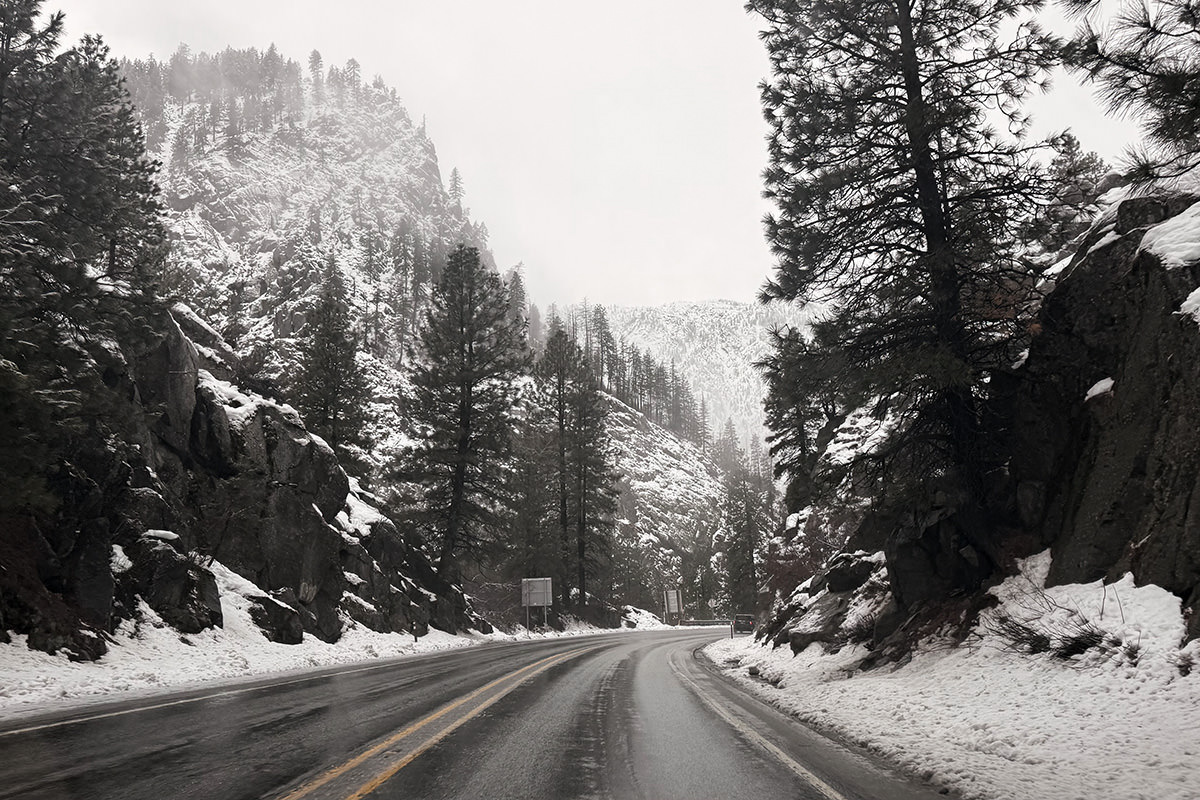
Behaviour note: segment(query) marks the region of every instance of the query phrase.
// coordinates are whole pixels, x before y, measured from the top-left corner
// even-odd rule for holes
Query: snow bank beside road
[[[713,643],[706,653],[741,684],[805,721],[881,753],[909,771],[970,799],[1051,798],[1058,800],[1195,800],[1200,770],[1200,641],[1179,649],[1184,628],[1178,599],[1156,586],[1135,587],[1129,577],[1105,588],[1100,582],[1041,589],[1050,560],[1045,554],[1026,560],[1024,573],[994,589],[1001,605],[986,613],[973,646],[919,652],[908,665],[891,671],[853,672],[864,651],[852,647],[828,656],[815,644],[793,658],[787,646],[773,651],[744,638]],[[1065,660],[1046,652],[1022,655],[993,632],[999,614],[1049,633],[1054,642],[1086,620],[1105,637],[1105,644]],[[748,677],[749,666],[759,667],[761,679]]]
[[[116,695],[151,694],[223,680],[434,651],[470,645],[482,637],[455,636],[435,630],[415,641],[411,634],[374,632],[350,621],[341,641],[331,645],[307,634],[299,645],[287,645],[268,641],[251,619],[246,595],[261,595],[262,591],[215,561],[211,566],[220,588],[224,627],[185,635],[170,627],[144,602],[140,605],[140,621],[124,621],[116,632],[108,653],[96,662],[70,662],[65,655],[50,655],[27,647],[25,636],[13,635],[11,644],[0,646],[0,719],[77,704],[114,699]]]
[[[483,642],[585,635],[609,631],[578,623],[569,624],[564,631],[453,635],[433,629],[418,640],[405,633],[378,633],[349,620],[341,640],[331,645],[306,634],[301,644],[289,645],[269,642],[250,618],[250,603],[245,597],[263,594],[260,589],[215,561],[211,567],[220,589],[224,627],[185,635],[170,627],[146,604],[140,604],[140,620],[121,623],[107,654],[97,662],[72,663],[65,655],[51,655],[27,648],[26,636],[13,635],[11,644],[0,644],[0,720],[61,708],[131,696],[155,694],[220,681],[431,652],[473,645]],[[642,611],[637,629],[649,624],[652,615]]]

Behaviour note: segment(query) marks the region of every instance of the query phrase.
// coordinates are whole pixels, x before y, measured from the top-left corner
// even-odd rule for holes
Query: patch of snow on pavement
[[[1043,588],[1049,565],[1049,552],[1025,560],[1022,573],[993,589],[1000,605],[986,612],[973,646],[919,652],[903,667],[856,672],[865,650],[851,646],[829,656],[816,644],[793,657],[788,647],[759,647],[750,637],[716,642],[706,653],[739,683],[802,720],[878,752],[906,770],[973,800],[1008,798],[1054,798],[1058,800],[1196,800],[1200,764],[1200,640],[1180,648],[1185,629],[1179,599],[1155,585],[1136,587],[1130,575],[1107,587],[1100,582]],[[1019,653],[988,630],[999,614],[1044,631],[1071,630],[1085,620],[1105,637],[1104,645],[1068,659]],[[746,674],[751,665],[762,671],[760,680]]]

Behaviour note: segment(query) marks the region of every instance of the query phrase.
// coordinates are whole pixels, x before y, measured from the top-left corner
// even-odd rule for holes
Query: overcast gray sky
[[[328,66],[357,58],[367,79],[377,74],[397,90],[414,118],[425,117],[445,176],[456,166],[462,175],[472,216],[488,225],[493,250],[502,267],[523,261],[532,299],[542,304],[580,300],[645,306],[674,300],[751,299],[773,266],[759,223],[768,206],[759,196],[766,151],[757,84],[769,72],[756,21],[735,0],[345,0],[46,0],[44,9],[65,11],[68,39],[100,32],[118,56],[169,56],[182,41],[199,51],[277,45],[283,55],[303,62],[317,48]],[[1041,130],[1073,128],[1086,147],[1114,158],[1131,136],[1130,123],[1103,119],[1086,93],[1062,79],[1054,95],[1035,104]]]

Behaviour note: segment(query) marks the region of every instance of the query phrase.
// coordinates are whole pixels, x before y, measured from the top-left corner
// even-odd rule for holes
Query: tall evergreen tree
[[[596,577],[600,573],[611,553],[611,539],[617,502],[616,475],[613,464],[614,456],[607,430],[607,407],[596,380],[585,365],[578,376],[570,398],[571,422],[567,435],[571,483],[571,501],[575,542],[576,585],[580,607],[587,605],[588,579]]]
[[[158,166],[147,158],[142,133],[120,80],[119,68],[98,38],[87,37],[77,46],[57,54],[63,23],[61,13],[42,18],[40,0],[17,0],[0,4],[0,220],[0,424],[7,442],[0,450],[0,513],[48,511],[53,501],[40,490],[48,465],[60,465],[62,475],[77,475],[82,454],[73,434],[86,426],[107,429],[118,422],[104,415],[103,402],[109,391],[98,373],[107,366],[124,369],[112,355],[113,343],[124,344],[145,330],[146,319],[156,311],[155,294],[165,248],[154,174]]]
[[[528,311],[526,294],[523,275],[523,264],[519,264],[510,270],[506,278],[506,284],[509,294],[510,318],[517,320],[526,320]]]
[[[300,350],[300,361],[294,389],[297,404],[309,428],[321,436],[343,456],[350,456],[348,463],[354,463],[353,448],[364,445],[363,430],[367,420],[367,406],[371,393],[364,372],[356,360],[358,344],[354,335],[346,288],[336,264],[331,257],[327,263],[320,291],[310,317]]]
[[[520,423],[516,445],[512,488],[517,508],[511,523],[511,540],[506,562],[506,572],[511,579],[562,575],[557,522],[557,495],[553,479],[556,466],[557,446],[551,410],[535,402],[531,406],[525,419]]]
[[[749,469],[742,464],[725,475],[720,510],[720,527],[719,536],[723,557],[722,581],[725,595],[731,605],[731,612],[754,613],[757,609],[758,588],[762,573],[758,558],[758,550],[768,526],[764,499]]]
[[[540,309],[536,304],[530,303],[528,314],[528,337],[531,348],[535,350],[539,350],[542,344],[543,338],[543,329]]]
[[[776,340],[780,362],[840,363],[840,373],[828,373],[843,395],[857,399],[897,398],[892,407],[899,420],[885,456],[906,458],[913,468],[893,476],[953,476],[968,496],[978,497],[985,467],[980,440],[980,402],[990,371],[1010,365],[1023,346],[1017,311],[1033,283],[1016,236],[1030,206],[1045,203],[1044,187],[1030,160],[1034,148],[991,127],[996,111],[1019,134],[1025,125],[1019,102],[1056,62],[1059,44],[1030,18],[1043,6],[1041,0],[818,0],[751,0],[747,7],[763,15],[774,77],[762,87],[766,116],[772,127],[766,192],[778,208],[766,225],[779,266],[763,294],[765,300],[828,301],[828,311],[816,321],[811,342],[784,336]],[[806,393],[806,387],[776,382],[790,367],[768,372],[771,393]],[[808,426],[808,418],[776,419],[787,427]]]
[[[1055,143],[1055,156],[1050,162],[1048,172],[1049,190],[1053,199],[1030,224],[1024,235],[1034,240],[1048,253],[1053,255],[1090,227],[1100,192],[1101,181],[1110,168],[1096,152],[1085,152],[1075,136],[1068,130],[1060,135]]]
[[[324,104],[325,96],[325,90],[324,69],[322,56],[318,50],[314,49],[310,54],[308,60],[312,93],[314,102],[318,107]]]
[[[462,178],[457,168],[453,168],[448,179],[448,194],[450,198],[461,211],[461,204],[465,194]]]
[[[556,529],[559,533],[559,553],[557,579],[563,607],[570,605],[571,559],[571,536],[569,446],[567,434],[570,424],[571,398],[574,384],[582,370],[582,358],[577,347],[563,328],[557,314],[551,316],[550,327],[551,333],[537,365],[536,374],[540,382],[541,401],[547,409],[553,431],[554,453],[553,481],[557,521]]]
[[[459,245],[450,255],[431,298],[410,374],[414,392],[410,412],[420,440],[400,461],[398,476],[417,492],[408,499],[414,521],[420,526],[443,577],[457,578],[463,557],[479,562],[492,562],[503,542],[504,525],[514,505],[510,475],[518,380],[526,364],[523,323],[510,319],[507,293],[499,276],[481,265],[478,250]]]
[[[551,322],[553,331],[534,372],[540,384],[539,402],[548,421],[553,448],[552,470],[547,481],[555,496],[555,528],[558,532],[558,577],[562,603],[568,606],[573,589],[580,605],[585,604],[588,580],[598,574],[609,556],[616,500],[616,477],[606,424],[607,407],[581,348],[562,327]]]

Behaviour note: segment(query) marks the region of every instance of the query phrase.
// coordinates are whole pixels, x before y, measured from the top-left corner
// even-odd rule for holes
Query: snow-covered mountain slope
[[[153,154],[164,164],[159,176],[171,239],[171,253],[162,283],[165,292],[187,303],[231,343],[247,373],[237,379],[265,392],[294,400],[299,349],[324,278],[331,270],[340,273],[362,366],[377,402],[370,413],[369,449],[363,460],[378,467],[402,443],[398,398],[404,389],[403,360],[447,253],[460,242],[480,248],[484,263],[494,267],[483,225],[476,225],[444,187],[434,146],[388,86],[344,83],[338,93],[291,73],[272,84],[266,79],[267,57],[253,50],[224,52],[218,59],[201,54],[148,68],[145,62],[125,62],[127,80],[150,132]],[[258,65],[259,82],[246,81],[229,54]]]
[[[722,488],[715,463],[696,446],[648,420],[645,416],[610,397],[608,428],[618,453],[617,468],[622,475],[616,549],[619,567],[626,579],[629,602],[659,608],[662,588],[679,586],[684,576],[697,568],[688,560],[710,551],[717,522],[717,506]]]
[[[712,431],[717,434],[727,419],[732,419],[740,435],[747,439],[752,435],[764,436],[763,399],[765,395],[765,384],[754,364],[769,353],[771,330],[782,326],[801,324],[805,317],[799,309],[779,304],[766,305],[720,300],[704,302],[679,302],[656,307],[634,307],[614,306],[606,308],[614,335],[648,352],[664,364],[674,363],[698,396],[705,399]]]

